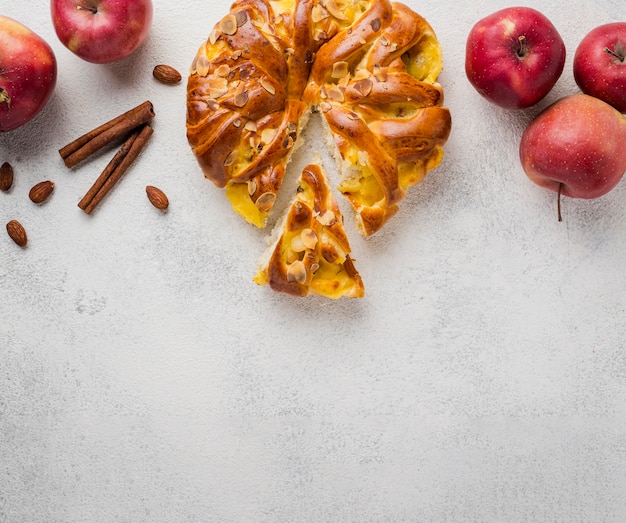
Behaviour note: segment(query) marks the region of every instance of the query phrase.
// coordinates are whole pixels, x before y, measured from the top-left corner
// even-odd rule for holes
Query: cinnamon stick
[[[119,138],[126,136],[127,134],[141,125],[149,122],[155,115],[153,105],[149,100],[114,118],[74,140],[59,150],[59,152],[66,166],[70,168],[81,162],[99,150],[106,145]]]
[[[146,145],[153,132],[152,126],[144,124],[132,132],[118,151],[89,190],[81,200],[78,205],[86,214],[91,214],[93,211],[121,178],[127,171]]]
[[[78,205],[81,209],[85,210],[90,203],[103,186],[106,181],[120,164],[129,151],[140,131],[139,127],[131,133],[117,152],[81,200]]]

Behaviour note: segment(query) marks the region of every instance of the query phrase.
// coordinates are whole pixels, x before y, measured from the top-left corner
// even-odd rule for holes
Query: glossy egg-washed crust
[[[409,186],[419,183],[429,170],[439,165],[451,126],[450,112],[443,105],[443,90],[436,80],[442,67],[441,50],[433,30],[423,18],[401,3],[378,0],[239,0],[232,5],[230,13],[217,23],[193,60],[187,87],[187,139],[206,177],[225,189],[234,209],[253,224],[263,227],[285,174],[285,168],[300,133],[301,123],[311,107],[318,109],[324,117],[338,152],[342,173],[339,189],[353,205],[362,235],[373,235],[394,215]]]
[[[266,262],[262,264],[254,279],[260,285],[268,284],[273,290],[297,296],[305,296],[315,294],[335,299],[343,297],[360,298],[364,296],[363,282],[350,257],[350,246],[344,227],[342,215],[334,198],[324,172],[319,164],[310,164],[303,169],[297,188],[295,197],[282,224],[277,241],[271,248],[271,252]]]

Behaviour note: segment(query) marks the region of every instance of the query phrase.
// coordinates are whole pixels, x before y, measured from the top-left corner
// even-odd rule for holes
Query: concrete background
[[[377,237],[361,240],[341,199],[356,262],[366,285],[366,298],[355,301],[297,300],[256,286],[251,280],[267,236],[234,216],[223,194],[203,178],[185,141],[185,86],[164,86],[151,79],[153,65],[167,62],[185,74],[198,47],[228,8],[216,0],[156,1],[150,40],[132,57],[115,65],[97,66],[78,59],[60,44],[53,30],[47,2],[2,2],[1,12],[31,27],[53,45],[59,65],[58,85],[50,105],[29,125],[0,137],[0,160],[13,163],[17,180],[10,194],[0,194],[0,221],[21,220],[30,236],[25,251],[0,234],[0,522],[197,522],[626,521],[626,457],[626,181],[598,201],[563,200],[563,223],[556,222],[556,196],[531,184],[517,159],[519,138],[530,118],[557,98],[578,91],[572,77],[572,57],[579,40],[595,25],[624,19],[621,0],[526,1],[546,14],[560,30],[569,52],[564,73],[552,93],[534,109],[512,113],[487,104],[470,87],[463,69],[465,38],[476,20],[512,3],[493,1],[406,1],[432,23],[444,49],[445,70],[440,77],[454,121],[443,164],[408,195],[395,219]],[[156,105],[155,133],[147,149],[93,216],[85,216],[76,204],[109,160],[108,152],[71,171],[64,167],[56,150],[85,131],[149,98]],[[295,172],[323,148],[319,122],[312,120],[291,171]],[[37,207],[27,197],[31,185],[51,178],[57,185],[49,202]],[[171,207],[165,215],[150,206],[144,190],[151,183],[169,195]],[[332,179],[336,179],[332,162],[323,157]]]

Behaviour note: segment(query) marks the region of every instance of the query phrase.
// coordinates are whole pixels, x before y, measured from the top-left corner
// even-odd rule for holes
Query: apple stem
[[[90,11],[94,14],[96,14],[98,12],[97,7],[93,6],[89,6],[79,5],[76,8],[76,9],[81,10],[86,10]]]
[[[7,91],[3,88],[0,88],[0,104],[5,103],[6,103],[9,109],[11,108],[11,98]]]
[[[625,58],[625,57],[621,55],[607,47],[605,47],[604,50],[604,52],[608,53],[622,62],[624,62]]]
[[[557,205],[558,221],[562,223],[561,204],[561,195],[562,191],[563,183],[559,183],[559,186],[557,194]]]
[[[519,46],[517,52],[518,57],[522,57],[525,56],[527,50],[526,45],[526,39],[524,35],[519,35],[518,40]]]

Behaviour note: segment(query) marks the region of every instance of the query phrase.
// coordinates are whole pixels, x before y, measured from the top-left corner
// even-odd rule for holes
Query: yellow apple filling
[[[226,187],[226,195],[234,211],[245,219],[249,223],[263,229],[265,225],[268,217],[268,213],[260,210],[250,197],[247,183],[241,183],[229,182]]]
[[[402,56],[403,61],[409,74],[419,80],[430,83],[435,83],[443,67],[442,52],[440,45],[434,34],[425,34],[421,43]]]
[[[359,151],[355,148],[350,148],[343,161],[342,171],[344,174],[337,188],[343,195],[349,195],[351,200],[360,204],[367,206],[372,206],[384,199],[384,194],[379,182],[365,160],[359,160]]]

